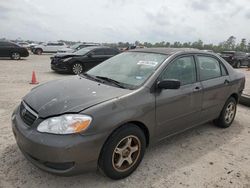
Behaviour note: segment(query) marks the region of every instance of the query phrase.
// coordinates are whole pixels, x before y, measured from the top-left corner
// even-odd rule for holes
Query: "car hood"
[[[73,57],[80,56],[73,53],[56,53],[54,56],[54,58],[64,58]]]
[[[44,118],[65,113],[76,113],[95,105],[112,99],[132,92],[131,90],[124,89],[111,86],[103,84],[77,76],[66,79],[54,81],[49,82],[41,85],[31,90],[23,99],[25,103],[38,113],[38,116]]]

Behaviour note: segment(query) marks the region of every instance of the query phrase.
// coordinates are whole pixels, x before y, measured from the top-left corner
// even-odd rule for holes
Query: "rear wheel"
[[[40,49],[36,49],[35,52],[35,54],[40,55],[43,53],[43,50],[39,48]]]
[[[237,61],[235,66],[236,68],[240,68],[241,66],[241,62],[239,61]]]
[[[11,59],[15,60],[19,60],[21,58],[20,53],[16,52],[13,52],[11,55]]]
[[[225,104],[218,119],[215,120],[215,125],[222,128],[226,128],[230,126],[231,126],[232,123],[235,117],[237,108],[237,103],[235,99],[236,98],[230,97]]]
[[[76,74],[77,75],[82,73],[83,71],[83,65],[79,63],[74,63],[72,66],[72,73]]]
[[[122,127],[116,130],[110,137],[105,144],[100,155],[99,162],[99,167],[105,175],[112,179],[121,179],[126,177],[130,175],[138,166],[143,158],[146,146],[146,141],[145,136],[142,130],[138,126],[131,124]]]

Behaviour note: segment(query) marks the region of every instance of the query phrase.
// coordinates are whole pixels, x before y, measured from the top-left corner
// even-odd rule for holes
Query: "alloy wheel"
[[[123,172],[128,170],[135,165],[140,155],[141,147],[141,143],[138,137],[131,135],[124,138],[118,143],[113,152],[112,159],[112,163],[113,167],[116,171]]]
[[[11,57],[13,58],[11,59],[18,60],[20,59],[20,54],[16,52],[12,53],[12,55]]]
[[[236,106],[235,103],[231,102],[227,105],[225,112],[224,118],[226,123],[229,124],[232,122],[235,115],[236,110]]]
[[[82,73],[83,69],[82,65],[78,63],[77,63],[73,65],[72,70],[74,74],[78,74]]]

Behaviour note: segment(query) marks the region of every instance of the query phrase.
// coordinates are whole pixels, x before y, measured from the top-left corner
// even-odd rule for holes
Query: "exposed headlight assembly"
[[[58,134],[70,134],[82,132],[88,128],[92,120],[92,119],[90,116],[78,114],[66,114],[61,116],[53,117],[49,118],[43,121],[38,125],[37,130],[40,132]]]

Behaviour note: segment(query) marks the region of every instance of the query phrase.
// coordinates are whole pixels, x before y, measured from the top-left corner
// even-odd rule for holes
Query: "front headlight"
[[[72,59],[72,57],[67,57],[69,58],[66,58],[62,61],[64,62],[68,61]]]
[[[38,125],[37,129],[39,132],[43,132],[57,134],[67,134],[78,133],[87,129],[89,126],[92,120],[92,119],[90,116],[78,114],[67,114],[59,116],[50,118],[49,118],[45,120]]]

